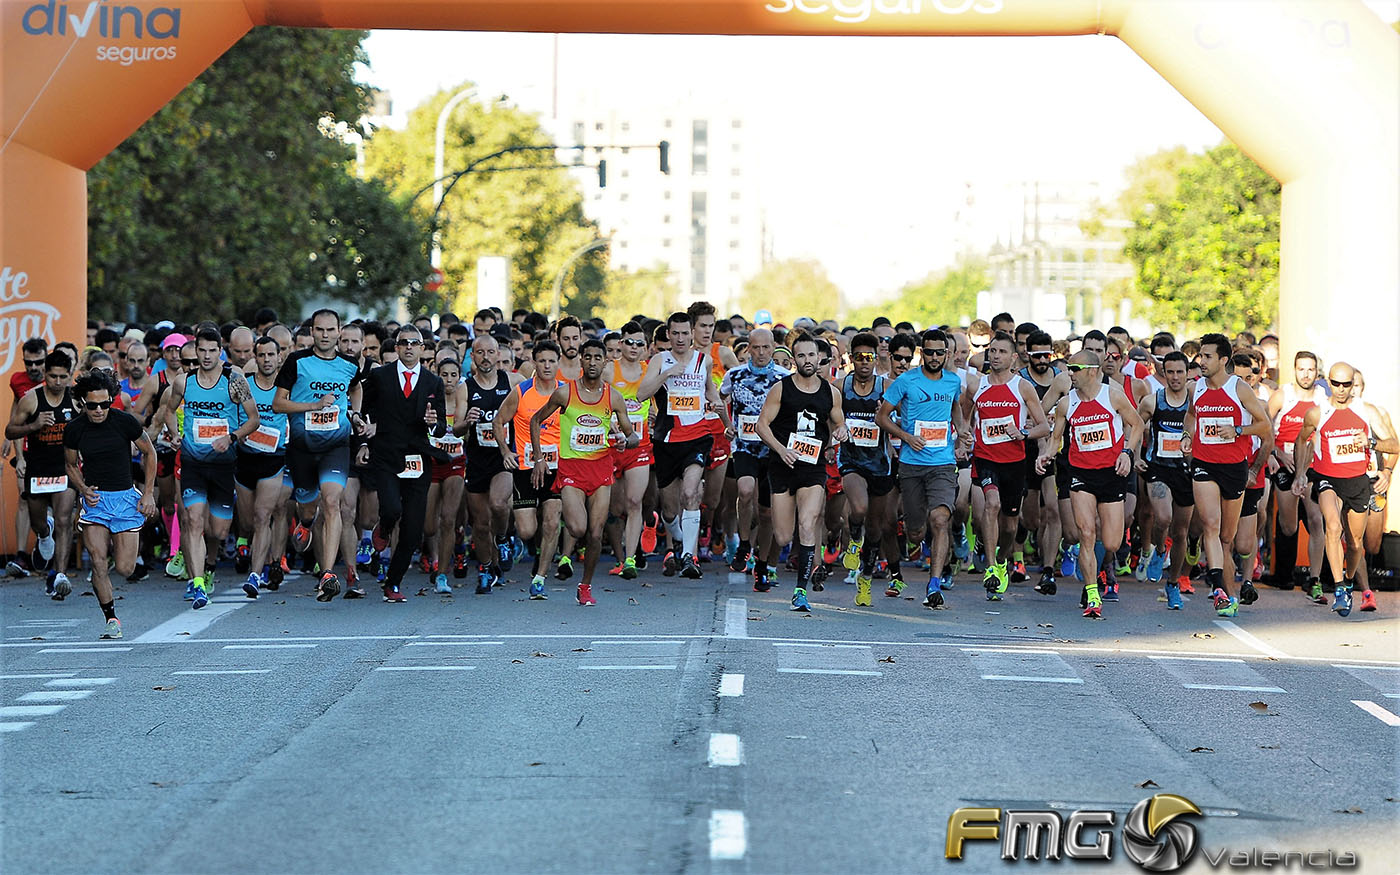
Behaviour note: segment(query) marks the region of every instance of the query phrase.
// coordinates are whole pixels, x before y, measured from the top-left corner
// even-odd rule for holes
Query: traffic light
[[[669,176],[670,172],[669,152],[670,146],[669,141],[663,140],[659,142],[659,164],[660,172]]]
[[[598,172],[598,182],[599,188],[606,188],[606,165],[607,163],[605,159],[600,159],[597,166]]]

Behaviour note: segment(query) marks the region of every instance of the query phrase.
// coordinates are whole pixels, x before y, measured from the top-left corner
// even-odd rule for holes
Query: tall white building
[[[749,120],[733,108],[692,98],[648,103],[612,91],[583,94],[562,111],[558,133],[561,142],[583,147],[584,166],[576,172],[585,190],[585,210],[611,240],[611,265],[623,271],[664,271],[681,291],[681,305],[701,299],[714,303],[723,317],[736,310],[744,281],[761,269],[768,248],[760,198],[754,136]],[[668,141],[670,174],[661,174],[658,143]],[[594,165],[606,160],[606,184],[601,189]]]

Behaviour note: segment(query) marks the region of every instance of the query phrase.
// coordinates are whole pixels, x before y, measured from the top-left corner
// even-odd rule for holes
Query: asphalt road
[[[162,578],[120,588],[124,641],[98,643],[102,615],[83,584],[62,604],[46,599],[34,578],[0,585],[0,802],[0,871],[55,872],[1002,872],[1044,864],[1002,862],[996,842],[968,841],[961,864],[944,860],[949,815],[958,807],[1114,811],[1120,825],[1133,805],[1157,792],[1181,794],[1200,807],[1198,852],[1185,871],[1206,872],[1219,849],[1358,852],[1363,872],[1399,872],[1400,597],[1381,593],[1381,611],[1342,620],[1294,592],[1268,590],[1234,622],[1219,622],[1203,596],[1171,614],[1146,585],[1129,583],[1101,622],[1081,619],[1074,591],[1043,599],[1023,584],[994,604],[969,577],[949,594],[949,610],[932,613],[910,596],[855,608],[853,587],[832,581],[805,616],[788,611],[788,586],[762,595],[715,565],[697,582],[663,578],[655,564],[633,583],[611,578],[595,586],[597,608],[578,607],[571,584],[553,583],[548,602],[528,601],[523,571],[490,596],[417,594],[406,603],[314,601],[307,576],[251,602],[227,583],[205,611],[189,611],[182,585]],[[1113,863],[1082,866],[1097,872],[1134,872],[1115,830]]]

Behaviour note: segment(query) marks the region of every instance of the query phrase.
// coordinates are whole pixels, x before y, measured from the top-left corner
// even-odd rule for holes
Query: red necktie
[[[404,397],[409,398],[412,391],[412,384],[413,372],[407,370],[404,374]]]

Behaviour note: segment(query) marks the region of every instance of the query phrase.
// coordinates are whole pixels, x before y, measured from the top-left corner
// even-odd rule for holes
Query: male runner
[[[72,554],[74,507],[76,494],[67,474],[64,450],[64,432],[67,424],[77,418],[78,413],[70,388],[71,364],[65,353],[55,351],[45,355],[42,367],[43,381],[23,395],[14,405],[5,432],[6,439],[17,441],[17,473],[28,507],[29,524],[36,536],[41,560],[53,563],[46,578],[46,593],[54,600],[63,601],[73,589],[66,573]]]
[[[1149,429],[1143,458],[1137,462],[1137,469],[1143,475],[1150,507],[1150,529],[1144,538],[1161,549],[1154,549],[1144,562],[1146,579],[1155,583],[1162,581],[1164,566],[1169,556],[1165,588],[1168,610],[1181,610],[1182,578],[1189,584],[1189,577],[1183,574],[1189,526],[1194,508],[1194,500],[1189,468],[1181,447],[1184,421],[1190,399],[1186,384],[1186,356],[1173,349],[1165,354],[1159,366],[1165,385],[1143,398],[1137,410]]]
[[[882,541],[887,558],[898,560],[899,550],[895,536],[894,482],[892,456],[886,432],[881,428],[876,418],[890,381],[873,373],[879,342],[874,334],[859,333],[850,341],[851,371],[842,381],[842,409],[846,419],[848,439],[840,445],[839,466],[846,503],[849,540],[843,555],[843,566],[857,572],[855,605],[870,606],[874,570]],[[872,532],[870,543],[866,543],[866,531]]]
[[[260,427],[258,408],[242,373],[221,360],[221,338],[216,328],[204,328],[197,333],[194,345],[199,367],[192,374],[176,373],[170,377],[170,387],[161,403],[169,416],[184,402],[180,459],[181,503],[185,512],[182,534],[187,566],[194,576],[190,582],[193,592],[192,607],[197,610],[208,605],[214,561],[231,528],[235,499],[235,471],[238,444]],[[258,598],[258,582],[250,580],[242,586],[248,598]]]
[[[815,338],[802,333],[791,343],[796,373],[783,378],[767,394],[756,425],[757,433],[770,450],[767,466],[773,508],[774,536],[779,549],[790,544],[797,528],[798,579],[791,601],[793,611],[810,612],[806,588],[812,576],[815,552],[820,536],[827,475],[822,455],[829,441],[839,443],[847,438],[839,392],[818,374],[819,350]],[[822,585],[817,581],[812,588],[819,591]]]
[[[1276,491],[1278,529],[1273,551],[1274,563],[1274,585],[1289,589],[1306,581],[1309,596],[1325,603],[1319,578],[1326,540],[1315,535],[1323,530],[1322,512],[1306,488],[1301,495],[1294,492],[1293,485],[1296,478],[1294,445],[1307,412],[1325,401],[1327,396],[1318,382],[1318,363],[1315,353],[1301,349],[1294,357],[1294,381],[1283,386],[1269,398],[1268,413],[1275,429],[1275,442],[1272,452],[1279,465],[1272,475]],[[1297,566],[1296,559],[1301,508],[1310,536],[1308,546],[1308,572]]]
[[[1353,589],[1360,583],[1363,588],[1360,611],[1375,611],[1377,607],[1364,564],[1364,544],[1367,516],[1374,486],[1366,471],[1373,453],[1394,454],[1400,451],[1400,444],[1373,406],[1354,398],[1355,369],[1340,361],[1329,368],[1328,379],[1332,391],[1327,403],[1310,408],[1295,439],[1294,472],[1308,471],[1312,494],[1323,512],[1326,557],[1335,582],[1333,610],[1342,618],[1351,614]],[[1300,497],[1307,487],[1302,477],[1295,477],[1292,492]],[[1344,553],[1343,538],[1344,530],[1347,540]]]
[[[247,385],[259,416],[258,428],[247,434],[238,447],[235,477],[237,496],[236,513],[240,521],[248,521],[250,540],[248,583],[255,588],[278,589],[280,582],[272,582],[270,557],[273,537],[272,521],[279,505],[286,504],[292,491],[285,481],[285,458],[288,434],[287,415],[274,412],[272,406],[276,393],[276,377],[282,362],[281,346],[273,338],[265,336],[257,339],[253,347],[254,372]]]
[[[606,345],[598,339],[589,339],[580,345],[580,378],[559,384],[549,398],[530,416],[531,452],[536,461],[531,477],[537,490],[553,475],[542,454],[541,435],[545,420],[557,415],[559,458],[557,478],[565,525],[576,540],[586,538],[583,576],[576,589],[576,598],[581,607],[597,604],[590,588],[601,551],[603,531],[608,517],[614,473],[610,424],[616,420],[624,438],[623,445],[630,450],[640,445],[640,434],[633,429],[624,398],[601,378],[607,359]]]
[[[624,520],[622,534],[615,553],[621,560],[620,576],[629,580],[636,578],[638,569],[636,556],[642,531],[642,503],[650,480],[653,451],[648,423],[652,403],[637,400],[637,390],[646,371],[646,363],[641,359],[647,347],[644,329],[635,321],[629,321],[622,328],[620,334],[621,353],[618,359],[608,362],[603,378],[624,401],[632,428],[639,434],[639,444],[632,448],[614,449],[614,478],[623,488],[612,490],[612,513]]]
[[[714,530],[715,513],[721,504],[732,446],[727,426],[722,423],[717,412],[712,410],[705,413],[714,439],[702,486],[700,535],[698,542],[698,557],[708,560],[713,541],[722,541],[722,534]],[[716,311],[713,305],[704,301],[695,301],[686,310],[692,320],[693,328],[692,344],[695,349],[708,355],[711,365],[711,378],[718,390],[722,383],[725,373],[739,364],[732,349],[714,340],[716,324]]]
[[[916,545],[927,536],[930,553],[930,573],[924,604],[932,610],[944,607],[943,589],[950,587],[951,575],[942,576],[949,547],[949,522],[957,500],[958,479],[957,460],[969,455],[970,442],[960,398],[965,388],[961,376],[944,368],[953,347],[947,334],[935,328],[924,332],[921,341],[922,364],[918,370],[909,370],[896,377],[885,392],[875,421],[887,435],[900,441],[898,478],[904,511],[907,538]],[[892,579],[885,595],[896,598],[904,587],[892,557]],[[896,344],[892,342],[892,358],[897,360]],[[891,416],[898,411],[898,422]]]
[[[1063,440],[1068,446],[1070,500],[1080,540],[1079,568],[1085,583],[1081,598],[1085,618],[1102,619],[1100,590],[1117,585],[1112,576],[1112,556],[1123,536],[1123,498],[1136,447],[1141,445],[1143,425],[1134,406],[1118,385],[1103,383],[1098,355],[1083,350],[1071,358],[1067,366],[1074,388],[1056,403],[1054,429],[1036,464],[1042,472],[1048,471]],[[1100,539],[1104,546],[1104,569],[1099,571],[1094,546]]]
[[[477,560],[478,592],[484,594],[513,564],[513,554],[507,536],[513,479],[512,472],[506,469],[494,429],[494,422],[501,408],[521,379],[500,368],[501,347],[490,334],[479,334],[472,343],[471,374],[464,384],[466,413],[454,422],[453,433],[464,438],[466,458],[466,496]]]
[[[636,393],[640,402],[656,397],[656,418],[653,432],[654,468],[661,497],[662,513],[673,541],[681,545],[681,557],[669,552],[663,567],[668,577],[679,571],[684,578],[699,579],[702,575],[696,556],[699,533],[703,475],[713,448],[713,429],[704,414],[716,409],[726,429],[732,428],[717,387],[710,378],[713,369],[709,355],[692,347],[692,320],[686,312],[676,312],[666,320],[671,351],[663,351],[652,358]]]
[[[771,495],[766,470],[769,448],[757,433],[757,422],[770,388],[792,372],[773,363],[774,342],[772,332],[765,328],[756,328],[749,335],[748,362],[727,372],[721,386],[721,396],[731,403],[737,429],[732,460],[732,471],[737,483],[737,507],[740,542],[729,569],[737,573],[745,572],[749,557],[753,557],[753,589],[765,593],[771,588],[768,563],[777,560],[777,555],[769,553],[772,536]]]
[[[337,353],[337,343],[340,330],[340,316],[334,310],[320,309],[311,318],[312,348],[297,350],[287,357],[277,377],[273,411],[288,415],[290,437],[286,456],[293,483],[297,522],[293,532],[293,546],[299,553],[309,548],[319,506],[321,528],[318,539],[321,576],[317,586],[317,601],[330,602],[341,588],[334,570],[342,524],[340,501],[350,463],[350,437],[352,426],[367,437],[371,436],[359,411],[361,388],[355,379],[360,372],[360,363]]]
[[[1026,500],[1022,509],[1025,528],[1036,533],[1036,543],[1042,564],[1040,581],[1034,589],[1041,594],[1052,594],[1056,591],[1055,562],[1062,531],[1054,481],[1052,477],[1039,471],[1036,466],[1039,453],[1039,442],[1028,439],[1025,443],[1026,463]],[[1043,413],[1043,400],[1061,371],[1051,364],[1054,353],[1050,334],[1037,328],[1026,335],[1025,347],[1028,364],[1018,373],[1037,393]],[[1024,580],[1025,570],[1023,562],[1019,559],[1011,576],[1014,581],[1018,570]]]
[[[1258,597],[1248,574],[1243,577],[1238,598],[1229,595],[1227,584],[1233,580],[1234,565],[1232,551],[1246,485],[1255,479],[1268,454],[1260,452],[1250,465],[1251,436],[1257,436],[1267,444],[1274,439],[1265,406],[1248,386],[1227,370],[1232,348],[1224,334],[1213,333],[1203,336],[1197,359],[1203,376],[1193,388],[1191,405],[1184,420],[1182,450],[1192,457],[1193,496],[1196,512],[1204,527],[1203,544],[1208,566],[1206,577],[1218,615],[1234,618],[1239,604],[1251,605]]]

